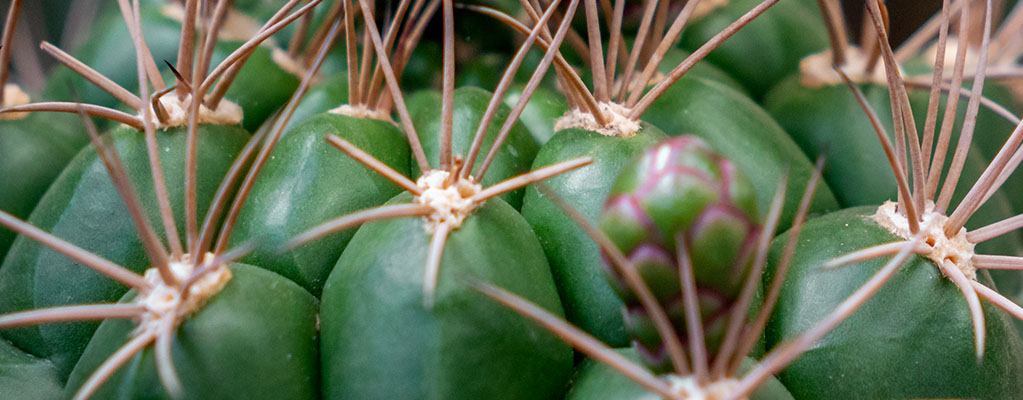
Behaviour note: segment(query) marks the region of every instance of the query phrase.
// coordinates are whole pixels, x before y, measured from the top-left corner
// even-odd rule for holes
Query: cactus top
[[[755,200],[751,183],[732,163],[714,152],[700,138],[684,136],[665,141],[646,151],[622,171],[615,183],[600,219],[600,227],[629,259],[676,326],[676,332],[685,332],[677,245],[682,244],[692,262],[708,350],[713,354],[723,337],[727,316],[739,293],[749,267],[751,254],[758,232]],[[638,343],[645,360],[656,369],[667,365],[662,342],[635,295],[620,276],[609,269],[610,281],[626,305],[626,328]]]

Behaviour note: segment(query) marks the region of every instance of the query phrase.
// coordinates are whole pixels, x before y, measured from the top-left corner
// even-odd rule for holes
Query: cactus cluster
[[[890,30],[907,23],[879,1],[864,1],[862,31],[854,42],[838,0],[534,0],[464,3],[451,0],[68,0],[10,1],[0,46],[0,399],[611,399],[1021,398],[1023,384],[1023,178],[1013,172],[1023,160],[1022,6],[993,0],[944,0],[933,17],[901,45],[893,46]],[[38,71],[39,52],[55,61],[51,71]]]

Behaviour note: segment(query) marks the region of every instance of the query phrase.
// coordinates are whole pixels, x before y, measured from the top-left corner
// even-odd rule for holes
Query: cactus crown
[[[935,21],[940,24],[938,40],[932,79],[935,83],[931,89],[924,133],[918,134],[906,89],[908,84],[899,67],[899,55],[889,45],[885,10],[873,1],[867,7],[879,54],[883,60],[895,125],[894,145],[872,108],[839,63],[834,70],[851,90],[870,119],[896,178],[899,200],[881,205],[875,217],[879,225],[905,240],[865,249],[831,260],[827,265],[831,267],[906,251],[933,259],[936,267],[958,287],[966,300],[973,320],[977,359],[983,358],[985,343],[984,317],[980,302],[981,296],[1023,320],[1023,309],[995,291],[976,281],[976,270],[988,268],[1023,269],[1023,258],[974,254],[974,245],[1021,227],[1016,217],[968,232],[963,226],[995,192],[1019,164],[1020,145],[1023,141],[1023,124],[1018,126],[961,202],[950,210],[950,204],[964,167],[976,124],[987,67],[991,35],[992,10],[984,6],[983,31],[965,119],[954,152],[950,146],[952,124],[960,94],[970,33],[969,24],[972,6],[961,7],[960,39],[951,81],[951,88],[940,133],[935,143],[940,86],[944,84],[944,51],[953,10],[944,9]],[[893,272],[881,270],[875,278],[885,282]],[[942,178],[946,157],[952,151],[951,166]],[[843,49],[839,46],[832,50],[839,59]],[[832,35],[832,45],[843,43]]]
[[[680,257],[687,257],[691,263],[705,331],[703,336],[710,356],[714,356],[721,343],[727,313],[734,306],[752,261],[751,256],[760,232],[751,183],[730,162],[714,152],[700,139],[692,136],[682,136],[665,141],[647,150],[623,170],[616,181],[600,219],[600,227],[636,268],[679,332],[685,332]],[[626,305],[626,325],[651,367],[662,371],[669,367],[665,346],[634,292],[620,274],[606,264],[610,281]]]

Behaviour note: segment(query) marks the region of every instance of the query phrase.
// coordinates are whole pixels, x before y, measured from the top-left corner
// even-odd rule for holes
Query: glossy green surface
[[[572,386],[566,398],[568,400],[662,400],[660,396],[647,391],[642,387],[610,367],[587,358],[577,369]],[[794,398],[777,379],[772,377],[768,380],[750,396],[749,400],[790,400]],[[614,350],[632,361],[639,361],[639,355],[632,347]],[[740,375],[755,366],[753,359],[745,358],[740,368]]]
[[[534,92],[521,114],[519,120],[522,125],[526,126],[536,142],[541,146],[547,142],[554,134],[554,125],[556,120],[569,110],[563,96],[558,92],[539,87]],[[509,90],[504,102],[509,107],[514,107],[522,93],[524,85],[518,85]]]
[[[317,300],[305,290],[287,279],[264,269],[244,264],[232,264],[232,278],[223,289],[178,327],[171,347],[172,359],[183,388],[183,399],[316,399],[319,389],[318,357],[316,321]],[[151,347],[133,357],[102,386],[93,398],[101,399],[168,398],[158,377],[153,348]],[[66,389],[66,396],[72,396],[104,360],[131,338],[135,325],[129,320],[107,320],[100,326],[71,376]],[[122,301],[132,300],[136,295],[131,291]]]
[[[823,176],[844,206],[879,205],[887,200],[896,200],[897,187],[892,169],[870,122],[850,90],[843,85],[814,88],[803,87],[793,76],[778,86],[768,95],[766,107],[785,128],[808,156],[815,157],[827,153],[828,161]],[[967,229],[975,229],[1015,215],[1010,196],[1004,191],[995,194],[968,222]],[[951,204],[957,205],[981,175],[988,163],[979,146],[973,146],[969,152]],[[886,127],[890,140],[894,140],[891,109],[887,89],[878,85],[866,84],[861,86],[868,101]],[[978,245],[977,252],[989,254],[1023,255],[1023,235],[1016,231]],[[1016,271],[992,271],[996,281],[1009,296],[1018,297],[1023,289],[1023,274]],[[922,133],[928,93],[917,91],[910,96],[918,129]],[[978,118],[977,136],[988,135],[992,126],[1006,125],[988,112],[984,112],[985,119]],[[950,143],[954,146],[958,142],[959,126],[952,130]],[[952,162],[951,151],[945,161],[945,174]],[[966,109],[963,101],[959,109]]]
[[[325,141],[326,134],[334,134],[352,143],[403,174],[408,173],[409,151],[403,134],[388,122],[324,113],[308,120],[286,133],[272,153],[255,184],[242,210],[231,238],[233,244],[240,244],[251,239],[265,242],[242,261],[270,269],[296,282],[315,294],[319,293],[331,269],[354,233],[355,229],[335,233],[284,253],[279,253],[278,247],[299,234],[320,224],[349,213],[380,205],[401,191],[400,187],[345,154]]]
[[[516,122],[499,150],[481,183],[485,188],[507,179],[528,172],[539,147],[535,140],[523,124]],[[452,139],[451,148],[454,156],[464,158],[470,147],[485,111],[492,96],[490,92],[474,87],[463,87],[455,90]],[[413,95],[407,99],[409,111],[427,158],[434,169],[439,165],[441,117],[441,93],[437,91],[423,91]],[[492,121],[473,170],[477,170],[490,149],[510,111],[509,107],[499,102],[499,108]],[[524,189],[519,189],[500,196],[504,200],[518,210],[521,206]],[[422,173],[414,162],[411,165],[411,176],[419,177]]]
[[[770,9],[747,25],[709,54],[706,59],[730,74],[743,84],[755,98],[759,98],[779,81],[798,69],[798,64],[804,56],[827,49],[827,33],[817,7],[790,0],[785,0],[777,3]],[[681,40],[682,47],[690,51],[694,51],[730,24],[759,4],[761,0],[728,0],[727,4],[688,24]]]
[[[37,227],[136,272],[142,271],[150,266],[133,222],[103,165],[92,147],[82,149],[56,180],[33,212],[28,221]],[[0,314],[43,307],[115,300],[127,291],[126,287],[22,235],[16,239],[0,269]],[[59,323],[3,331],[2,335],[30,354],[51,359],[57,367],[61,377],[66,377],[98,323]],[[198,209],[204,214],[223,176],[250,135],[238,127],[202,126],[199,130],[197,196]],[[131,128],[121,127],[109,133],[145,210],[157,233],[163,235],[143,134]],[[186,135],[182,127],[156,133],[171,205],[184,205],[184,154]],[[185,223],[183,207],[175,206],[176,223],[183,236]]]
[[[50,185],[79,150],[88,140],[81,128],[81,122],[76,119],[69,119],[70,115],[57,115],[46,113],[34,113],[20,119],[10,120],[0,120],[0,210],[25,220]],[[16,236],[13,232],[5,228],[0,230],[0,262]],[[72,122],[79,122],[71,126]]]
[[[273,50],[265,46],[259,46],[248,59],[227,91],[225,99],[232,101],[242,108],[244,114],[242,126],[249,131],[254,131],[269,117],[288,101],[302,78],[282,69],[272,57]],[[243,43],[222,41],[215,48],[211,64],[215,66]]]
[[[423,276],[430,236],[425,232],[421,218],[406,218],[368,224],[361,227],[344,252],[324,288],[321,308],[324,399],[541,399],[561,396],[571,374],[572,350],[541,327],[465,285],[466,280],[482,280],[511,291],[560,316],[562,312],[555,287],[539,244],[527,225],[513,208],[496,198],[490,200],[464,221],[461,227],[450,234],[443,254],[434,306],[431,310],[424,309]],[[412,196],[403,194],[390,201],[394,204],[410,202]]]
[[[550,263],[565,309],[567,319],[611,346],[625,346],[629,341],[623,324],[622,303],[605,278],[599,248],[572,219],[556,205],[543,197],[535,187],[530,186],[525,196],[522,213],[537,235]],[[592,223],[596,223],[617,175],[633,158],[647,148],[668,137],[655,127],[646,124],[636,136],[627,139],[604,136],[595,132],[573,129],[559,131],[541,149],[534,162],[534,168],[582,156],[590,156],[595,160],[592,164],[547,180],[546,184],[561,196]]]
[[[23,352],[8,341],[0,339],[0,393],[26,400],[52,400],[60,397],[63,389],[62,381],[58,378],[56,369],[50,361],[32,356]]]
[[[107,7],[101,7],[102,11],[89,32],[87,40],[77,49],[63,49],[87,65],[115,82],[130,92],[137,93],[139,88],[138,81],[136,57],[131,36],[117,6],[113,4]],[[160,9],[165,2],[157,0],[142,0],[140,14],[146,44],[162,71],[167,70],[162,60],[174,61],[177,57],[181,26],[178,22],[163,15]],[[76,97],[81,102],[117,108],[121,103],[117,99],[64,66],[56,66],[47,83],[44,97],[61,101],[73,101]],[[73,86],[74,93],[70,92],[69,85]]]
[[[978,365],[974,351],[973,329],[966,303],[957,287],[928,260],[914,255],[871,299],[781,373],[780,378],[795,397],[802,399],[869,398],[972,398],[1001,399],[1014,398],[1023,391],[1023,344],[1009,314],[984,301],[987,340],[983,362]],[[819,266],[831,258],[866,247],[898,240],[895,236],[879,227],[868,217],[876,211],[875,207],[859,207],[840,211],[810,220],[804,227],[776,309],[766,331],[768,348],[803,333],[829,313],[887,262],[887,257],[823,271]],[[774,266],[787,235],[775,239],[769,263]]]
[[[347,75],[343,73],[333,76],[315,85],[302,97],[291,118],[286,125],[284,132],[288,132],[297,125],[318,115],[324,113],[348,102],[348,94]]]
[[[786,133],[771,117],[768,113],[742,94],[718,83],[697,78],[683,77],[652,105],[644,114],[642,118],[673,136],[691,134],[701,137],[716,151],[732,161],[750,180],[755,188],[760,214],[766,216],[780,180],[787,174],[789,180],[779,230],[784,230],[790,225],[814,167],[812,163]],[[837,209],[838,205],[833,194],[826,184],[820,184],[810,209],[810,213],[819,213]]]

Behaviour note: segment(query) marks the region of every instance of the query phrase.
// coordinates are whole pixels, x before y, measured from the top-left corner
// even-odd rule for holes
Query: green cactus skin
[[[565,400],[663,400],[660,396],[647,391],[636,383],[606,365],[587,359],[577,368],[573,383]],[[749,400],[793,400],[792,396],[788,391],[776,378],[772,377],[750,395]],[[640,357],[637,351],[632,348],[614,349],[619,354],[631,360],[639,362]],[[739,369],[739,375],[751,369],[756,363],[751,359],[745,358]]]
[[[82,146],[88,142],[87,136],[75,125],[71,125],[67,115],[56,118],[51,114],[32,113],[20,119],[8,120],[0,120],[0,179],[0,209],[22,219],[26,219],[47,189]],[[0,228],[0,261],[2,261],[7,250],[13,242],[16,235],[11,231]]]
[[[150,266],[133,222],[94,149],[89,147],[79,152],[46,193],[27,221],[37,227],[136,272],[141,272]],[[55,252],[27,237],[18,236],[0,270],[0,314],[45,307],[116,300],[127,291],[126,287]],[[98,323],[59,323],[0,332],[6,338],[32,355],[52,360],[62,378],[67,376]],[[250,135],[238,127],[202,125],[199,130],[198,152],[197,201],[198,210],[206,210],[224,175]],[[121,127],[106,134],[110,135],[144,208],[159,234],[163,235],[143,134],[131,128]],[[157,131],[161,159],[171,204],[184,204],[184,160],[186,128]],[[183,207],[174,207],[178,227],[185,227]]]
[[[346,73],[339,73],[312,86],[301,99],[290,119],[285,126],[284,132],[289,132],[297,125],[348,102],[348,79]]]
[[[717,66],[707,62],[698,62],[684,75],[688,77],[694,77],[708,80],[720,83],[748,96],[750,91],[732,76]],[[692,53],[678,48],[671,48],[666,53],[657,70],[663,74],[669,74],[672,69],[683,62]]]
[[[600,219],[600,227],[633,264],[662,307],[668,312],[677,332],[686,332],[679,268],[677,238],[683,239],[692,264],[704,329],[704,344],[711,360],[722,342],[729,312],[733,307],[748,271],[748,258],[759,231],[755,197],[750,182],[732,163],[714,152],[697,136],[682,136],[667,140],[647,150],[635,161],[627,165],[617,178]],[[654,370],[664,372],[671,367],[663,342],[652,321],[627,283],[612,267],[606,266],[611,282],[626,306],[625,317],[626,329],[634,339],[644,361]]]
[[[943,276],[932,262],[920,256],[912,256],[883,288],[854,313],[780,374],[779,378],[797,399],[872,398],[970,398],[1001,399],[1016,398],[1023,390],[1023,344],[1010,316],[989,303],[984,302],[987,337],[983,363],[977,364],[971,318],[962,294],[954,284]],[[810,220],[804,227],[777,305],[765,333],[768,348],[802,333],[833,310],[844,299],[868,280],[888,260],[883,258],[823,271],[820,265],[830,259],[866,247],[901,240],[871,220],[877,207],[857,207],[836,212]],[[769,281],[781,249],[787,241],[787,233],[775,238],[764,283]]]
[[[64,49],[84,63],[128,90],[135,90],[139,87],[136,57],[131,36],[117,6],[105,7],[89,33],[89,38],[77,49]],[[142,30],[151,53],[157,62],[176,60],[182,24],[163,15],[160,8],[166,3],[160,0],[142,0],[140,13]],[[44,97],[64,101],[72,99],[85,103],[117,108],[121,104],[116,98],[78,75],[67,67],[60,66],[55,68],[44,92]],[[69,86],[73,87],[74,93],[69,93]]]
[[[773,86],[790,74],[798,70],[799,63],[804,56],[827,48],[827,32],[816,5],[792,0],[785,0],[778,3],[707,55],[706,59],[740,81],[755,98],[759,99]],[[731,23],[759,4],[760,0],[728,0],[727,4],[690,23],[681,37],[681,47],[690,51],[694,51]]]
[[[256,48],[239,72],[237,76],[226,92],[225,99],[233,102],[242,108],[243,112],[242,126],[251,132],[259,128],[268,118],[288,101],[299,85],[300,77],[282,69],[272,58],[272,50],[264,46]],[[216,66],[233,51],[242,45],[242,42],[233,42],[221,41],[216,45],[211,65]]]
[[[529,171],[534,158],[539,150],[539,146],[522,123],[516,121],[481,183],[485,187],[492,185]],[[452,153],[464,156],[468,152],[481,120],[493,93],[474,87],[462,87],[454,90],[453,117],[453,124],[451,148]],[[441,93],[435,90],[419,92],[408,98],[407,103],[411,117],[428,160],[435,163],[439,158],[439,138],[441,122],[441,116],[438,110],[441,100]],[[488,130],[476,163],[477,168],[489,151],[502,125],[510,112],[510,108],[501,103]],[[519,189],[499,196],[516,209],[520,209],[525,189]],[[411,164],[411,176],[419,176],[421,172],[416,163]]]
[[[286,278],[258,267],[234,263],[230,268],[232,277],[225,287],[178,327],[172,347],[172,358],[184,390],[183,399],[317,399],[319,381],[316,321],[317,301],[311,294]],[[137,354],[102,385],[94,399],[108,399],[167,398],[157,374],[153,351],[151,347]],[[130,338],[135,325],[129,320],[107,320],[100,326],[71,375],[66,388],[66,397],[72,396],[99,365]],[[133,290],[122,299],[129,300],[135,298]]]
[[[57,371],[50,361],[32,356],[23,352],[8,341],[0,339],[0,393],[9,394],[17,393],[18,399],[29,400],[49,400],[61,398],[63,389],[63,384],[57,375]]]
[[[359,210],[379,205],[401,192],[400,188],[335,148],[324,140],[327,134],[335,134],[358,146],[400,173],[407,174],[409,167],[409,149],[403,134],[389,122],[323,113],[300,124],[284,135],[264,167],[241,211],[231,239],[235,245],[253,239],[266,241],[266,245],[259,247],[241,261],[267,268],[291,279],[316,295],[320,292],[327,277],[345,247],[354,234],[356,229],[339,232],[281,254],[276,247],[302,232],[328,220]]]
[[[768,109],[810,157],[816,157],[827,151],[828,162],[823,172],[824,177],[844,206],[876,205],[895,198],[897,191],[894,175],[871,125],[851,91],[843,85],[811,89],[804,87],[794,78],[790,78],[772,91],[766,102]],[[974,229],[1014,216],[1016,212],[1005,192],[998,192],[967,222],[966,229]],[[951,204],[957,205],[986,168],[988,162],[976,145],[969,152]],[[1023,234],[1016,231],[977,245],[977,251],[986,254],[1023,255]],[[873,84],[863,84],[863,92],[894,141],[891,117],[891,109],[886,88]],[[1003,270],[991,272],[1001,291],[1011,297],[1018,298],[1023,294],[1023,272]],[[927,92],[911,92],[910,97],[916,116],[926,115]],[[989,129],[998,126],[1011,132],[1012,128],[994,119],[1000,117],[985,111],[984,128]],[[958,140],[958,130],[954,129],[950,143],[953,147]],[[977,129],[975,137],[990,136],[990,132]],[[924,119],[920,117],[916,120],[919,131],[923,130]],[[950,153],[945,162],[946,172],[952,160]],[[959,106],[965,110],[965,102]],[[978,125],[983,121],[978,116]]]
[[[691,77],[684,77],[677,82],[644,113],[643,119],[673,134],[693,134],[699,136],[710,145],[712,149],[729,159],[750,179],[755,189],[760,213],[766,215],[779,181],[788,173],[789,181],[779,231],[787,229],[790,225],[805,187],[814,169],[812,163],[787,134],[765,111],[746,97],[718,83]],[[839,207],[828,185],[820,184],[810,210],[811,214],[832,211]]]
[[[533,93],[519,118],[520,123],[527,127],[537,144],[541,146],[547,142],[555,133],[553,128],[556,120],[569,110],[562,94],[542,87],[538,87]],[[520,97],[525,85],[516,85],[511,88],[505,98],[505,104],[509,107],[513,107]]]
[[[533,187],[528,187],[521,214],[531,225],[544,249],[561,296],[567,318],[571,322],[609,345],[619,347],[627,345],[630,339],[625,331],[621,310],[623,305],[605,278],[599,248],[572,219],[557,206],[545,198]],[[580,129],[568,129],[557,132],[541,149],[534,161],[534,168],[548,165],[582,156],[590,156],[595,160],[589,166],[554,177],[544,182],[553,190],[561,195],[577,210],[592,222],[596,223],[617,175],[634,157],[667,137],[662,131],[649,124],[643,124],[643,128],[632,138],[612,137]]]
[[[408,218],[367,224],[360,228],[341,257],[324,288],[321,305],[322,335],[323,396],[327,399],[547,399],[561,396],[571,374],[572,350],[549,332],[465,285],[463,281],[478,279],[508,289],[561,316],[562,310],[551,274],[536,238],[516,211],[498,198],[489,199],[449,235],[443,255],[435,300],[432,310],[424,309],[423,286],[424,265],[431,236],[426,233],[421,218]],[[393,198],[392,204],[409,202],[412,196],[406,193]]]

